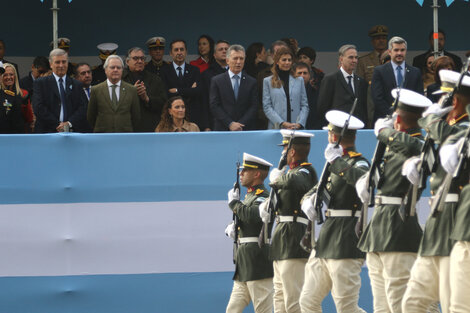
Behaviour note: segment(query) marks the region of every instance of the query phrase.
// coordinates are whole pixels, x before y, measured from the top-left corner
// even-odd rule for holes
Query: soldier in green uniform
[[[364,127],[364,123],[355,117],[351,116],[348,128],[345,132],[338,147],[335,145],[350,114],[334,110],[326,113],[326,118],[329,122],[328,128],[328,145],[325,151],[325,158],[330,164],[329,170],[330,174],[326,188],[331,197],[326,213],[327,218],[319,234],[315,249],[311,254],[305,269],[305,280],[300,299],[301,313],[322,312],[321,305],[324,298],[331,292],[337,312],[350,313],[364,312],[358,305],[359,294],[361,283],[360,275],[365,254],[357,248],[358,239],[355,235],[355,227],[360,213],[361,201],[357,195],[354,187],[357,180],[368,171],[369,163],[361,154],[356,152],[355,146],[356,130]],[[304,196],[302,203],[302,209],[311,221],[315,221],[314,199],[317,195],[317,185]]]
[[[238,233],[236,254],[235,259],[236,267],[232,292],[226,311],[228,313],[242,313],[245,307],[252,301],[256,313],[272,313],[273,284],[272,280],[273,274],[272,261],[269,260],[269,246],[258,247],[258,236],[261,230],[262,222],[259,216],[259,206],[269,195],[263,183],[272,164],[258,157],[244,153],[243,158],[243,166],[240,176],[241,185],[249,189],[244,200],[240,201],[239,189],[231,189],[228,194],[229,207],[238,218],[238,224],[231,227],[237,227],[237,232],[228,230],[225,232],[234,235]]]
[[[300,313],[299,299],[304,280],[304,270],[309,254],[301,248],[300,242],[305,232],[308,221],[305,214],[301,211],[300,202],[304,194],[312,188],[317,182],[317,175],[314,169],[308,161],[308,156],[310,149],[310,138],[313,134],[302,132],[294,132],[290,130],[280,130],[283,137],[282,145],[287,156],[287,164],[282,170],[272,169],[270,176],[270,186],[276,191],[278,200],[275,207],[275,217],[277,225],[272,236],[270,254],[273,261],[274,275],[273,281],[274,285],[274,312],[293,313]],[[261,218],[265,223],[269,221],[270,215],[267,210],[269,199],[259,206]],[[293,143],[287,152],[288,144],[291,139]]]
[[[437,216],[428,218],[424,231],[417,258],[413,267],[402,304],[403,312],[427,312],[430,305],[434,302],[440,301],[443,313],[449,312],[450,298],[450,284],[449,277],[450,253],[454,244],[454,240],[450,239],[450,235],[461,188],[468,181],[468,169],[465,174],[460,176],[453,181],[445,201]],[[434,104],[427,109],[419,121],[419,125],[423,127],[436,144],[442,144],[449,136],[467,128],[469,124],[468,115],[465,110],[466,103],[462,102],[462,98],[456,89],[451,106],[442,109],[441,103]],[[420,158],[414,157],[405,162],[402,173],[414,184],[419,184],[419,175],[417,168]],[[442,69],[439,73],[442,83],[443,91],[451,91],[457,84],[460,78],[459,73]],[[430,180],[431,195],[434,195],[443,182],[446,173],[442,166],[438,162]],[[443,101],[448,97],[442,96]],[[448,116],[443,119],[444,114]]]
[[[165,38],[161,37],[153,37],[148,39],[146,43],[151,59],[145,66],[145,70],[149,72],[157,75],[161,78],[160,73],[162,68],[171,64],[163,60],[164,53],[165,49]]]
[[[400,216],[399,209],[408,190],[410,185],[409,181],[401,174],[403,163],[412,156],[419,155],[423,137],[417,122],[425,108],[432,104],[429,99],[410,90],[401,89],[397,108],[393,118],[386,118],[378,119],[375,125],[374,131],[379,141],[386,145],[384,157],[379,169],[381,176],[377,185],[377,195],[375,199],[375,208],[372,218],[359,241],[358,248],[367,253],[367,263],[374,301],[374,312],[401,312],[401,303],[409,277],[411,268],[415,260],[422,235],[422,230],[418,222],[416,215],[408,217],[404,222]],[[364,203],[368,197],[367,174],[359,179],[356,185],[357,193]],[[393,89],[392,95],[397,98],[397,89]]]
[[[450,238],[456,241],[450,255],[450,286],[451,292],[450,307],[449,312],[470,312],[470,298],[467,293],[470,288],[470,190],[468,170],[470,166],[467,148],[467,156],[463,166],[464,171],[461,170],[459,174],[455,179],[461,179],[466,181],[457,188],[462,190],[460,194],[454,219],[454,225]],[[463,138],[468,129],[465,129],[448,139],[440,149],[439,155],[442,166],[448,173],[454,173],[458,161],[457,154],[460,147],[466,139],[468,148],[468,139]],[[456,96],[466,107],[467,113],[470,113],[470,80],[466,76]],[[453,192],[452,188],[449,192]]]
[[[97,47],[99,51],[100,52],[99,57],[101,61],[101,64],[92,68],[92,81],[91,85],[95,85],[100,83],[106,80],[107,79],[104,68],[103,66],[105,62],[109,55],[115,55],[117,51],[118,47],[118,45],[114,43],[102,43],[98,45],[97,46]]]

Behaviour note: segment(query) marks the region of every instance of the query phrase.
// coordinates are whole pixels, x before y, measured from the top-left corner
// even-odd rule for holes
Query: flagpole
[[[438,10],[439,6],[438,4],[438,0],[433,0],[433,6],[432,4],[433,12],[433,31],[434,51],[434,56],[436,60],[439,55],[438,46]]]
[[[57,6],[57,0],[53,0],[53,7],[51,8],[53,15],[53,47],[55,50],[58,46],[58,13],[59,9]]]

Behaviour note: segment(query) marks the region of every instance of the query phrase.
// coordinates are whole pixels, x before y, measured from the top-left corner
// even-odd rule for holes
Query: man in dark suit
[[[187,63],[185,61],[187,54],[186,44],[184,40],[177,39],[170,42],[170,55],[174,61],[170,65],[161,69],[161,77],[166,85],[168,97],[178,96],[182,97],[189,112],[190,121],[196,123],[201,130],[210,130],[209,127],[208,113],[201,104],[201,75],[198,68]]]
[[[348,44],[342,46],[339,50],[339,57],[340,69],[333,73],[325,76],[322,81],[320,87],[317,105],[318,111],[322,117],[330,110],[338,110],[350,113],[356,96],[358,100],[353,115],[357,117],[367,124],[367,82],[362,78],[354,74],[357,65],[358,59],[357,49],[354,45]]]
[[[210,106],[214,120],[214,130],[223,131],[234,131],[251,130],[255,129],[258,96],[257,93],[257,84],[256,79],[242,72],[245,59],[245,49],[240,45],[232,45],[227,51],[227,63],[229,67],[228,72],[220,74],[212,78],[210,90]]]
[[[371,93],[375,108],[373,124],[379,118],[385,117],[391,110],[394,99],[391,94],[391,90],[400,86],[418,93],[423,94],[424,90],[421,72],[418,68],[408,65],[405,61],[407,49],[407,43],[402,37],[394,37],[389,40],[388,46],[388,50],[391,58],[391,62],[375,67],[371,83]]]
[[[33,84],[35,80],[47,74],[50,70],[49,62],[46,56],[38,56],[34,58],[33,63],[31,67],[31,70],[28,75],[24,77],[19,80],[20,88],[27,90],[30,98],[32,99],[33,93]]]
[[[55,49],[50,52],[49,58],[50,64],[53,74],[49,76],[38,78],[34,83],[33,109],[36,116],[35,131],[37,133],[62,132],[71,129],[76,132],[87,132],[89,129],[86,119],[86,105],[87,101],[80,82],[71,78],[66,74],[68,69],[68,55],[63,49]]]
[[[446,37],[445,33],[442,29],[438,29],[438,52],[439,56],[447,56],[451,58],[454,62],[456,71],[460,72],[462,66],[462,62],[460,57],[445,50],[444,48]],[[422,72],[426,66],[426,56],[434,51],[434,40],[433,36],[434,32],[430,31],[428,39],[430,48],[424,53],[414,57],[413,62],[413,66],[419,68]]]

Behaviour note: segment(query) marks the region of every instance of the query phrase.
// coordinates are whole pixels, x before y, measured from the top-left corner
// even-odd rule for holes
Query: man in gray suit
[[[92,87],[91,95],[88,107],[87,117],[88,121],[94,132],[133,132],[140,120],[140,109],[139,100],[136,88],[132,85],[121,80],[123,71],[124,64],[121,58],[116,55],[110,55],[106,60],[104,64],[104,68],[107,80],[99,84]]]

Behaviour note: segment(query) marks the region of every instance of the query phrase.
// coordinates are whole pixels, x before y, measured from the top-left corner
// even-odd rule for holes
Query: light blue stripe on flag
[[[449,6],[455,1],[453,0],[446,0],[446,5]]]
[[[424,1],[425,0],[416,0],[419,5],[422,6]]]

